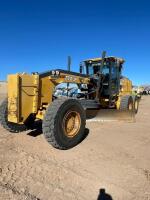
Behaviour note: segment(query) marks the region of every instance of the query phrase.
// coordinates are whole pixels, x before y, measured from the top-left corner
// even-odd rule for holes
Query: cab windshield
[[[90,63],[88,64],[87,65],[87,71],[88,75],[93,76],[91,75],[97,74],[100,70],[100,63],[94,64],[96,63]]]
[[[93,63],[89,63],[88,65],[87,63],[87,74],[91,76],[92,76],[98,73],[99,72],[101,72],[103,74],[109,74],[109,66],[108,65],[104,65],[102,69],[101,68],[101,63],[95,63],[97,64]]]

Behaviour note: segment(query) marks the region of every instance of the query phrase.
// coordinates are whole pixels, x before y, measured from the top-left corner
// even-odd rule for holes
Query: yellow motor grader
[[[136,113],[138,109],[138,101],[136,97],[132,95],[132,84],[129,84],[128,80],[121,84],[121,78],[122,66],[125,60],[115,57],[106,57],[105,53],[104,51],[101,58],[88,59],[80,63],[80,73],[60,69],[52,70],[41,73],[31,73],[33,74],[20,73],[8,75],[8,96],[3,102],[0,107],[0,121],[2,126],[10,132],[20,132],[30,128],[33,123],[37,120],[42,120],[42,125],[43,133],[47,141],[54,147],[60,149],[68,149],[73,147],[79,143],[84,138],[86,121],[86,115],[85,111],[89,109],[99,109],[103,108],[108,109],[129,110]],[[68,84],[73,83],[77,84],[80,91],[76,97],[58,97],[54,95],[55,87],[62,83],[66,83]]]

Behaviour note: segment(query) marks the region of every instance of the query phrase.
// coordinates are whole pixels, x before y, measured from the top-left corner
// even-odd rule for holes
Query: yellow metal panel
[[[44,77],[46,78],[42,78],[40,81],[40,92],[41,90],[40,97],[40,105],[44,104],[48,104],[52,102],[52,96],[54,91],[55,85],[56,84],[52,82],[49,78],[50,77]]]
[[[18,123],[19,121],[20,116],[19,114],[20,110],[19,101],[20,100],[19,97],[19,75],[17,74],[15,75],[9,75],[8,78],[8,121],[15,122],[13,123]]]
[[[61,83],[68,83],[83,84],[88,84],[90,81],[90,79],[85,77],[75,76],[76,75],[65,74],[61,73],[60,76],[55,78],[55,77],[50,76],[49,79],[56,85],[60,84]]]
[[[68,83],[85,84],[89,84],[90,80],[89,78],[77,76],[65,73],[61,73],[58,77],[51,76],[41,77],[37,74],[22,74],[10,75],[8,78],[8,89],[9,109],[8,107],[9,114],[8,118],[10,122],[21,123],[25,122],[30,115],[31,114],[35,114],[37,119],[38,118],[43,119],[44,112],[46,108],[44,107],[49,105],[52,101],[53,93],[56,86],[61,83]]]
[[[36,113],[38,108],[38,100],[39,82],[39,76],[37,75],[33,75],[23,74],[25,75],[21,75],[21,89],[20,87],[21,95],[21,112],[20,110],[22,120],[25,121],[31,113]]]
[[[16,123],[20,123],[25,121],[29,116],[32,113],[37,113],[38,109],[39,89],[39,76],[37,75],[21,74],[17,74],[15,75],[9,75],[8,78],[8,121]]]
[[[34,94],[33,101],[33,106],[32,113],[37,113],[38,109],[39,94],[39,76],[37,75],[33,75],[34,79],[34,92],[33,90]]]
[[[121,89],[120,93],[123,95],[132,94],[132,83],[128,78],[125,78],[121,79]]]

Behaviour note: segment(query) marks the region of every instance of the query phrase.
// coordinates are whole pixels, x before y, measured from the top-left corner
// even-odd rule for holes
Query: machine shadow
[[[104,188],[103,188],[99,190],[99,194],[97,198],[97,200],[113,200],[112,196],[110,194],[106,193]]]
[[[32,127],[30,132],[26,134],[33,137],[36,137],[42,134],[42,122],[40,121],[38,121],[34,123]]]
[[[34,137],[36,137],[42,134],[43,133],[42,130],[42,122],[40,121],[36,121],[38,122],[35,122],[30,132],[27,133],[27,135]],[[86,127],[82,138],[80,142],[80,143],[87,137],[89,133],[89,129],[87,128]]]
[[[81,137],[81,142],[80,140],[79,144],[83,142],[87,137],[89,134],[89,129],[87,128],[86,127],[82,138]]]

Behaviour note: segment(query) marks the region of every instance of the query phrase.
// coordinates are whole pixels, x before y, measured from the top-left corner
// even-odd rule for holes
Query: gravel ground
[[[56,150],[47,143],[40,130],[34,131],[30,131],[19,134],[11,134],[1,127],[0,128],[0,200],[37,200],[96,200],[110,200],[150,200],[150,111],[150,96],[146,96],[141,100],[139,112],[136,117],[136,123],[122,122],[87,122],[87,128],[89,129],[89,133],[85,140],[73,149],[65,151]]]

